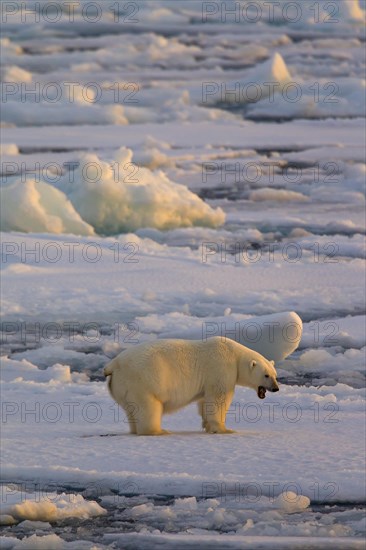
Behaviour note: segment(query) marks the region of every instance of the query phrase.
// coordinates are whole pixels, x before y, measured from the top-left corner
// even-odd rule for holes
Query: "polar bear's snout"
[[[272,375],[268,373],[264,375],[264,379],[262,379],[262,384],[259,385],[257,389],[257,394],[260,399],[264,399],[266,394],[266,391],[275,392],[279,391],[279,387],[275,375]]]
[[[265,397],[266,391],[275,392],[279,391],[279,388],[277,383],[274,379],[270,385],[262,386],[262,385],[258,387],[257,392],[257,394],[260,399],[264,399]]]

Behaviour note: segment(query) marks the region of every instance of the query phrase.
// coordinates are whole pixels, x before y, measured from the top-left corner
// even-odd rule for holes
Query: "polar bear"
[[[161,419],[163,414],[173,412],[195,401],[198,401],[198,411],[202,418],[202,426],[207,433],[234,433],[225,426],[226,413],[231,404],[236,384],[254,389],[261,400],[265,397],[266,390],[275,392],[279,390],[273,361],[268,361],[260,354],[228,338],[212,337],[205,341],[163,339],[141,344],[122,352],[105,367],[104,374],[109,377],[108,384],[111,396],[126,411],[131,433],[139,435],[161,435],[169,432],[161,429]]]

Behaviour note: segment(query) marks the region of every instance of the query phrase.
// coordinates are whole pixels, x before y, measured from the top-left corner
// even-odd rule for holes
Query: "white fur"
[[[204,342],[200,341],[167,339],[138,345],[123,352],[107,365],[104,372],[109,378],[109,390],[115,401],[123,407],[127,414],[131,432],[140,435],[160,435],[167,432],[161,429],[161,418],[163,414],[175,411],[194,401],[198,401],[198,409],[201,416],[203,428],[210,433],[231,433],[225,426],[225,417],[232,400],[236,384],[258,390],[259,385],[271,391],[277,391],[276,372],[272,362],[267,361],[262,355],[232,340],[213,337]]]

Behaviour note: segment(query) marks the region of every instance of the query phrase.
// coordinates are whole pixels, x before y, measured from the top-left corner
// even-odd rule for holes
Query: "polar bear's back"
[[[113,368],[124,372],[128,378],[133,377],[146,380],[151,384],[159,384],[160,387],[173,377],[183,378],[197,376],[197,367],[202,363],[196,359],[200,354],[204,354],[202,342],[192,342],[181,340],[172,340],[164,339],[153,342],[144,343],[129,349],[121,353],[116,359],[116,366]]]
[[[213,337],[203,341],[198,340],[166,339],[160,339],[153,342],[148,342],[142,343],[123,351],[112,361],[107,365],[104,371],[107,377],[115,368],[124,369],[135,369],[141,372],[147,369],[151,369],[152,365],[159,364],[160,368],[182,369],[186,370],[187,366],[194,363],[198,366],[214,361],[223,360],[227,360],[229,355],[236,354],[239,348],[244,349],[243,346],[229,339],[224,340],[220,337]],[[201,361],[203,355],[206,361]]]
[[[160,339],[153,342],[146,342],[128,349],[119,354],[112,363],[116,362],[121,368],[132,369],[136,369],[141,372],[146,369],[150,369],[153,365],[158,364],[160,368],[182,369],[185,370],[195,362],[197,367],[214,360],[226,359],[228,355],[231,355],[236,347],[244,348],[241,345],[228,339],[224,340],[220,337],[214,337],[204,341],[197,340],[167,339]],[[203,355],[206,359],[205,361],[199,360]]]

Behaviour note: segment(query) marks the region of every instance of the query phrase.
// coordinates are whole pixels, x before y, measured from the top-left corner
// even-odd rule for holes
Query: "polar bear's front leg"
[[[129,423],[130,433],[136,435],[137,433],[136,422],[134,421],[129,421]]]
[[[205,406],[204,405],[205,402],[204,399],[202,399],[197,402],[198,412],[202,419],[202,427],[205,431],[206,429],[207,422],[204,413]]]
[[[225,421],[227,412],[231,404],[234,392],[230,391],[223,395],[221,395],[219,399],[215,396],[211,395],[207,395],[202,401],[202,427],[209,433],[217,433],[222,434],[235,433],[235,431],[226,428]]]

